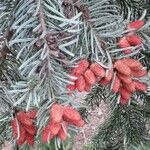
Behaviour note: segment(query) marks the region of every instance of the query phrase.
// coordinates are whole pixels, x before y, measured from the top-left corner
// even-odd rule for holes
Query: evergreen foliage
[[[74,133],[78,131],[75,127],[69,127],[71,137],[65,142],[61,142],[59,138],[55,138],[52,142],[44,145],[41,141],[42,130],[49,120],[49,109],[53,103],[58,102],[62,104],[68,104],[78,109],[84,117],[88,117],[88,111],[86,106],[81,106],[69,95],[66,85],[73,84],[74,76],[70,75],[71,68],[75,67],[77,63],[81,58],[85,58],[92,62],[96,62],[106,69],[110,69],[113,65],[113,61],[128,57],[134,58],[142,62],[149,72],[150,67],[150,2],[147,0],[81,0],[5,0],[0,2],[0,149],[5,140],[13,142],[13,149],[17,149],[27,150],[31,148],[26,145],[19,148],[12,135],[11,121],[18,111],[28,111],[34,108],[38,109],[36,124],[38,128],[37,134],[35,140],[35,146],[31,149],[54,150],[71,150]],[[99,106],[102,100],[106,102],[111,108],[111,115],[102,128],[100,127],[99,132],[92,138],[92,142],[85,146],[85,150],[148,150],[150,147],[149,123],[150,125],[150,87],[149,73],[147,76],[139,79],[148,84],[148,88],[147,92],[136,92],[132,97],[129,105],[123,106],[119,104],[119,95],[111,92],[112,85],[103,86],[96,84],[88,94],[85,99],[85,103],[89,106],[94,108]],[[118,39],[122,37],[130,30],[125,27],[131,22],[139,19],[145,21],[145,25],[136,32],[141,37],[143,45],[132,47],[132,52],[129,54],[122,53],[123,49],[118,47]]]

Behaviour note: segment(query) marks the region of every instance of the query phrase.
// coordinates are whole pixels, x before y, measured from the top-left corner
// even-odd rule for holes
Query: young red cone
[[[123,88],[132,93],[136,91],[134,82],[132,82],[129,84],[124,83],[122,84]]]
[[[58,137],[63,141],[65,141],[67,139],[67,135],[68,129],[67,128],[67,124],[68,123],[64,122],[63,123],[60,130],[58,134]]]
[[[132,70],[132,76],[135,77],[139,78],[144,76],[147,75],[147,70]]]
[[[37,128],[36,127],[32,125],[33,126],[29,126],[23,125],[23,127],[26,131],[27,132],[31,135],[35,135],[37,130]]]
[[[79,112],[73,108],[69,106],[64,106],[64,112],[63,117],[64,121],[65,121],[71,124],[73,122],[81,120],[82,118]]]
[[[129,49],[127,49],[123,51],[125,54],[130,54],[132,52],[131,48],[128,48],[129,47],[131,46],[128,42],[126,38],[127,37],[123,37],[122,39],[121,37],[118,43],[119,48],[127,48]]]
[[[83,127],[85,125],[85,121],[83,119],[79,119],[81,120],[71,122],[71,124],[77,127]]]
[[[26,132],[22,126],[20,126],[20,130],[19,133],[20,131],[19,136],[20,134],[18,141],[17,139],[17,143],[19,146],[23,145],[26,140]]]
[[[63,128],[61,128],[58,134],[59,138],[63,141],[65,141],[67,138],[67,136]]]
[[[18,112],[17,115],[18,121],[19,121],[23,124],[29,126],[31,126],[33,123],[32,119],[31,119],[27,116],[25,112]]]
[[[68,90],[73,91],[76,89],[76,85],[74,84],[75,85],[69,84],[66,86]]]
[[[104,85],[108,84],[108,82],[109,84],[112,79],[113,73],[113,69],[112,69],[108,71],[108,73],[107,77],[102,78],[99,82],[99,84]]]
[[[90,92],[91,88],[91,85],[87,84],[86,85],[84,90],[87,92]]]
[[[126,38],[130,45],[135,46],[142,44],[142,40],[141,40],[140,36],[136,35],[133,35],[129,36]]]
[[[114,83],[112,88],[112,92],[115,93],[119,92],[120,86],[121,85],[120,80],[117,75],[116,75],[114,79]]]
[[[12,132],[14,137],[16,138],[18,134],[17,125],[17,119],[15,117],[12,121],[11,119]],[[19,127],[19,122],[18,125]]]
[[[96,79],[94,73],[89,69],[87,69],[84,74],[85,81],[89,84],[92,85],[96,83]]]
[[[37,110],[33,110],[26,112],[27,117],[32,118],[30,119],[35,119],[36,118]]]
[[[50,113],[52,122],[56,123],[60,123],[62,120],[63,112],[63,108],[60,104],[56,103],[52,105],[50,109]]]
[[[143,66],[138,60],[130,58],[125,58],[121,60],[127,65],[127,66],[131,68],[131,70],[133,69],[137,70],[135,69],[142,69],[143,67]]]
[[[56,136],[54,134],[53,136],[50,132],[48,127],[46,127],[43,129],[42,138],[43,143],[46,143],[51,140]]]
[[[120,98],[120,102],[123,106],[124,105],[128,104],[129,100],[127,99],[123,99],[121,96]]]
[[[55,136],[57,135],[61,127],[61,123],[54,123],[51,121],[50,121],[48,126],[50,133],[51,134]]]
[[[131,72],[131,69],[121,60],[117,60],[114,64],[114,68],[119,72],[127,76],[130,76]]]
[[[130,84],[132,82],[132,78],[129,76],[123,75],[125,74],[117,73],[118,76],[121,81],[127,84]]]
[[[137,30],[141,28],[144,24],[144,21],[140,20],[135,20],[137,21],[131,22],[128,26],[127,25],[128,29],[133,28]]]
[[[127,91],[125,88],[121,87],[120,90],[120,94],[122,98],[122,99],[127,100],[129,100],[131,97],[131,92]]]
[[[86,84],[85,79],[82,75],[77,79],[75,85],[76,83],[76,88],[77,88],[79,92],[83,92],[85,89]]]
[[[28,145],[33,146],[34,144],[34,135],[30,135],[29,133],[26,133],[26,140],[28,144]]]
[[[95,63],[91,64],[90,69],[96,76],[101,77],[101,78],[105,76],[105,70],[99,65],[100,64]]]
[[[145,92],[147,89],[147,85],[146,84],[136,80],[134,80],[134,82],[136,90],[143,92]]]
[[[72,71],[73,74],[77,76],[81,75],[88,67],[89,66],[89,62],[85,59],[81,60],[80,59],[78,66],[79,67],[74,68]]]
[[[110,81],[107,81],[106,79],[101,79],[99,82],[99,84],[105,86],[103,85],[107,85]]]

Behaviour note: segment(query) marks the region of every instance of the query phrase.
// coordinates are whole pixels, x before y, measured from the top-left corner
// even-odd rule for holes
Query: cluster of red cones
[[[68,135],[68,125],[73,125],[77,127],[83,127],[85,123],[81,116],[79,112],[70,106],[64,106],[60,104],[56,103],[52,105],[50,109],[50,120],[48,124],[43,130],[42,139],[43,143],[46,143],[51,140],[55,137],[57,136],[58,137],[63,141],[67,139]]]
[[[95,84],[99,78],[101,78],[105,76],[105,70],[101,67],[102,66],[96,63],[90,63],[88,60],[84,59],[79,61],[78,66],[71,71],[71,75],[72,75],[76,77],[77,77],[77,79],[72,81],[73,83],[74,81],[74,85],[67,85],[67,88],[71,91],[73,91],[77,89],[79,92],[83,92],[84,91],[89,92],[92,86],[95,85]]]
[[[131,58],[126,58],[115,61],[113,66],[112,68],[108,70],[104,70],[99,64],[95,63],[90,64],[86,59],[80,61],[78,67],[74,68],[71,73],[78,78],[74,81],[74,85],[68,85],[67,88],[71,91],[77,90],[80,92],[86,91],[89,92],[90,88],[97,83],[104,86],[112,83],[112,92],[117,93],[119,93],[121,97],[120,99],[120,103],[122,104],[126,104],[129,102],[130,98],[135,91],[146,91],[147,87],[147,85],[146,84],[139,81],[138,82],[138,78],[142,77],[146,75],[147,75],[147,71],[139,61]]]
[[[34,138],[36,134],[37,130],[37,128],[34,124],[34,120],[36,117],[36,112],[35,110],[31,110],[33,111],[25,112],[21,111],[17,113],[16,117],[11,121],[12,130],[13,134],[14,137],[17,138],[17,144],[20,146],[24,144],[26,141],[28,145],[33,146],[34,144]]]
[[[119,40],[118,44],[119,48],[125,48],[127,49],[123,51],[123,53],[128,54],[130,54],[132,51],[132,49],[127,47],[142,45],[140,44],[142,44],[142,40],[140,36],[136,34],[136,31],[141,28],[144,24],[144,21],[140,20],[137,20],[131,23],[127,26],[127,29],[133,29],[135,30],[131,31],[123,37],[119,39]]]
[[[135,91],[146,91],[147,87],[147,85],[141,82],[139,82],[137,78],[143,77],[143,76],[147,75],[147,70],[142,68],[144,67],[142,65],[139,61],[129,58],[127,58],[119,60],[114,63],[114,68],[116,73],[114,77],[113,83],[112,90],[114,93],[119,93],[120,95],[120,103],[123,104],[127,104],[129,101],[132,95]]]

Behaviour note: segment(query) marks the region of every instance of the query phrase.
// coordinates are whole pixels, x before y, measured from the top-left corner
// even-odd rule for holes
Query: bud
[[[127,76],[130,76],[131,72],[131,69],[121,60],[117,60],[114,64],[114,68],[119,72]]]
[[[102,78],[99,82],[100,85],[106,85],[111,81],[109,81],[104,78],[103,80]]]
[[[141,40],[140,36],[136,35],[132,35],[127,37],[127,41],[131,44],[129,45],[136,46],[142,44],[142,40]]]
[[[63,116],[64,120],[65,121],[71,124],[72,122],[81,120],[82,118],[79,112],[73,108],[69,106],[64,106],[64,112]]]
[[[48,125],[48,126],[50,133],[51,134],[55,136],[57,135],[61,127],[61,123],[53,123],[51,120]]]
[[[66,86],[68,90],[73,91],[76,89],[76,85],[74,84],[75,85],[69,84]]]
[[[121,60],[123,61],[123,62],[132,69],[142,69],[143,67],[143,65],[137,60],[130,58],[125,58]]]
[[[68,133],[67,129],[68,131],[67,127],[67,123],[64,122],[58,134],[59,138],[63,141],[65,141],[67,138],[67,131]]]
[[[20,135],[18,140],[17,141],[18,146],[19,145],[23,145],[26,140],[26,132],[23,127],[20,126]]]
[[[122,84],[123,88],[132,93],[136,91],[134,82],[132,82],[128,84],[124,83]]]
[[[26,140],[29,145],[32,146],[34,145],[34,135],[30,135],[29,133],[26,133]]]
[[[84,90],[87,92],[90,92],[91,90],[91,85],[87,84],[86,85]]]
[[[118,43],[119,48],[127,48],[131,46],[127,40],[126,37],[124,37],[120,39]],[[125,54],[130,54],[132,52],[131,48],[127,49],[123,51]]]
[[[105,85],[109,83],[110,83],[110,82],[112,79],[113,73],[113,69],[111,69],[108,71],[108,75],[100,80],[99,83],[101,85]]]
[[[50,132],[48,127],[46,127],[43,129],[42,138],[43,143],[46,143],[51,140],[56,136],[54,134],[53,136]]]
[[[17,115],[18,120],[23,124],[28,126],[32,126],[33,122],[32,119],[31,119],[27,116],[25,112],[18,112]]]
[[[59,138],[63,141],[65,141],[67,138],[67,136],[63,128],[61,128],[58,134]]]
[[[89,62],[87,60],[83,59],[84,60],[80,60],[78,66],[72,70],[72,72],[73,74],[78,76],[82,74],[88,67],[89,66]]]
[[[123,99],[121,96],[120,98],[120,102],[123,106],[124,105],[128,104],[129,100],[127,99]]]
[[[85,125],[85,121],[82,119],[80,119],[80,120],[72,122],[71,124],[78,127],[83,127]]]
[[[32,118],[30,119],[35,119],[36,118],[37,110],[33,110],[26,112],[27,117]]]
[[[125,88],[121,87],[120,89],[120,93],[121,97],[125,100],[129,100],[131,96],[131,92],[127,91]]]
[[[108,70],[108,74],[104,79],[108,81],[111,81],[113,76],[113,69],[109,69],[111,70]]]
[[[87,69],[84,74],[85,80],[88,84],[92,85],[96,83],[96,79],[94,73],[89,69]]]
[[[147,75],[147,70],[132,70],[132,76],[135,77],[139,78],[144,76]]]
[[[137,20],[131,23],[127,26],[129,28],[127,29],[134,28],[137,30],[141,28],[144,24],[144,21],[140,20]]]
[[[37,128],[36,127],[32,125],[33,126],[28,126],[24,125],[23,127],[25,130],[27,132],[31,135],[35,135],[37,130]]]
[[[56,123],[60,123],[62,120],[63,112],[63,108],[60,104],[56,103],[52,105],[50,109],[50,113],[52,122]]]
[[[96,76],[101,77],[101,78],[105,76],[105,71],[99,64],[95,63],[93,64],[91,64],[90,69]]]
[[[84,77],[82,75],[77,79],[75,85],[76,83],[76,88],[77,88],[79,92],[83,92],[85,88],[86,84]]]
[[[17,123],[17,119],[15,117],[12,121],[11,119],[11,123],[13,135],[15,137],[17,137],[18,133],[17,128],[18,130]],[[19,123],[18,124],[19,126]]]
[[[121,81],[127,84],[130,84],[132,82],[132,78],[129,76],[123,75],[125,74],[117,73],[118,76]]]
[[[147,85],[144,83],[140,82],[136,80],[134,80],[134,82],[136,90],[143,92],[145,92],[147,89]]]
[[[112,92],[116,93],[119,92],[120,86],[121,85],[120,80],[117,75],[116,75],[114,79],[114,83],[112,88]]]

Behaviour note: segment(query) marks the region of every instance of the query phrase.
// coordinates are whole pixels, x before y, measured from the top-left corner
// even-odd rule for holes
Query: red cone
[[[73,108],[69,106],[64,106],[64,112],[63,116],[64,120],[65,121],[71,124],[73,122],[81,120],[82,118],[79,112]]]
[[[120,94],[122,98],[122,99],[127,100],[129,100],[131,96],[131,92],[127,91],[125,88],[121,87],[120,90]]]
[[[140,36],[136,35],[132,35],[127,37],[127,41],[131,44],[129,45],[136,46],[142,44],[142,40],[141,40]]]
[[[114,68],[119,72],[127,76],[130,76],[131,72],[131,69],[121,60],[117,60],[114,64]]]
[[[84,74],[84,76],[86,83],[90,84],[91,85],[95,84],[96,83],[96,79],[94,73],[89,69],[87,69]]]
[[[146,84],[136,80],[134,80],[134,82],[136,90],[143,92],[145,92],[147,89],[147,85]]]
[[[128,42],[126,38],[127,37],[124,37],[120,39],[118,43],[119,48],[127,48],[131,46]],[[123,51],[125,54],[130,54],[132,52],[131,48],[127,49]]]
[[[147,73],[147,70],[132,70],[132,74],[130,74],[134,77],[135,77],[139,78],[144,76],[147,75],[148,71]]]
[[[31,126],[33,123],[32,119],[31,119],[27,116],[25,112],[18,112],[17,115],[18,120],[23,124],[26,125]]]
[[[75,85],[76,83],[76,88],[77,88],[79,92],[83,92],[85,89],[86,83],[85,79],[82,75],[77,79]]]
[[[134,70],[138,69],[142,69],[143,68],[143,64],[142,66],[141,62],[138,61],[138,60],[130,58],[125,58],[121,60],[126,64],[126,65],[132,69],[136,69]]]
[[[133,28],[135,28],[137,30],[141,28],[144,24],[144,21],[140,20],[135,20],[137,21],[132,22],[128,25],[128,29]]]
[[[95,63],[93,64],[91,64],[90,69],[96,76],[101,77],[101,78],[105,76],[105,71],[99,64]]]
[[[84,60],[80,60],[78,66],[72,70],[72,72],[75,76],[79,76],[80,75],[88,68],[89,64],[89,62],[87,60],[83,59]]]
[[[56,123],[60,123],[62,120],[63,112],[63,108],[60,104],[56,103],[52,105],[50,109],[50,113],[52,122]]]
[[[55,135],[52,135],[50,132],[48,127],[46,127],[43,129],[42,138],[43,143],[47,143],[49,141],[54,138]]]
[[[37,110],[33,110],[26,112],[27,117],[32,118],[30,119],[35,119],[36,118]]]
[[[120,86],[121,85],[120,80],[116,74],[114,81],[113,87],[112,88],[112,92],[116,93],[119,92]]]
[[[26,140],[29,145],[32,146],[34,145],[34,135],[30,135],[29,133],[26,133]]]

